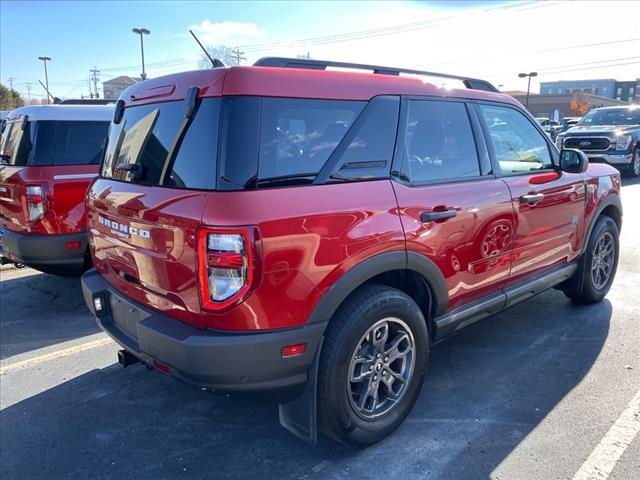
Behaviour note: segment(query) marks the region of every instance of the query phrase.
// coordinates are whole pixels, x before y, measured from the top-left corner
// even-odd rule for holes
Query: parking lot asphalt
[[[592,306],[575,306],[559,291],[551,290],[470,327],[433,348],[425,387],[412,413],[392,436],[369,448],[357,451],[321,438],[317,448],[306,445],[278,426],[277,406],[242,402],[194,389],[138,365],[123,370],[116,362],[117,347],[100,333],[83,304],[78,279],[62,279],[29,270],[3,266],[0,275],[0,476],[3,480],[31,478],[142,478],[415,479],[569,479],[587,478],[599,470],[602,478],[640,480],[640,434],[628,446],[615,437],[621,418],[640,422],[634,401],[640,392],[640,180],[623,184],[624,219],[618,275],[606,301]]]

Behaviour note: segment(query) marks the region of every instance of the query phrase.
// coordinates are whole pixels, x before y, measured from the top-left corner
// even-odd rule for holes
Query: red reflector
[[[281,354],[282,358],[292,357],[301,355],[305,353],[307,345],[307,343],[298,344],[289,346],[286,346],[281,349]]]
[[[209,252],[207,255],[208,266],[216,268],[239,268],[243,267],[244,263],[244,259],[242,253],[230,252]]]
[[[81,244],[81,242],[79,241],[71,241],[65,243],[65,247],[68,249],[75,249],[80,248]]]
[[[153,360],[153,365],[157,370],[166,375],[170,375],[170,367],[167,365],[160,362],[156,360]]]

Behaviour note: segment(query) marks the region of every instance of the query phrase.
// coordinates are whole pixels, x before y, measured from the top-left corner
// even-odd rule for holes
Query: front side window
[[[411,100],[409,104],[404,142],[405,152],[403,160],[403,173],[413,183],[474,177],[480,175],[478,156],[471,126],[465,105],[457,102]]]
[[[487,126],[497,161],[503,174],[513,174],[539,170],[553,167],[548,145],[542,134],[523,114],[512,108],[485,105],[481,105],[480,110]]]

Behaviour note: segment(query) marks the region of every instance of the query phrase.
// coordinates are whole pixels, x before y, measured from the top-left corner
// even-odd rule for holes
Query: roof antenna
[[[195,40],[203,51],[207,57],[211,62],[213,68],[223,67],[227,66],[221,61],[217,59],[212,58],[208,52],[191,29],[189,31]]]
[[[39,80],[39,82],[40,84],[47,93],[50,98],[52,99],[54,104],[57,104],[62,102],[62,100],[60,98],[56,97],[53,96],[43,83]]]

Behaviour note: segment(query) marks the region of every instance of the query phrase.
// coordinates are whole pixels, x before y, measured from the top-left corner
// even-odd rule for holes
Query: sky
[[[243,64],[251,64],[260,57],[308,55],[312,58],[403,67],[484,78],[503,90],[526,90],[526,79],[517,78],[519,72],[538,71],[538,76],[532,84],[532,92],[539,92],[538,81],[614,78],[620,80],[640,79],[640,1],[466,1],[444,2],[420,1],[374,2],[300,1],[175,2],[171,1],[26,1],[0,0],[0,81],[27,96],[27,84],[31,84],[31,95],[38,99],[46,95],[38,80],[44,81],[43,63],[37,57],[48,56],[49,86],[54,96],[76,98],[89,93],[90,68],[98,67],[100,82],[122,75],[139,76],[141,72],[139,37],[131,32],[132,27],[147,27],[152,33],[144,38],[147,76],[152,77],[199,68],[202,53],[188,32],[191,28],[206,45],[224,45],[240,48],[246,58]]]

